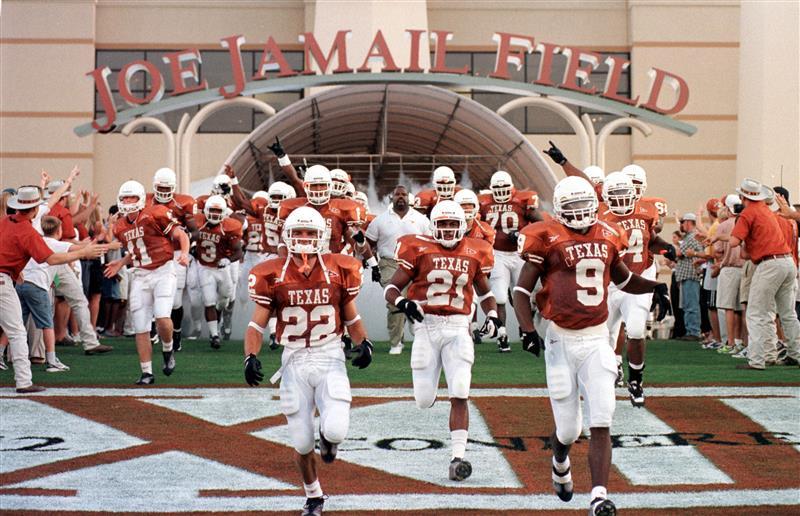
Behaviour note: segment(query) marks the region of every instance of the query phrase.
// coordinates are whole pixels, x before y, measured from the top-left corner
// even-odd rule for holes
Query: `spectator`
[[[739,289],[741,281],[742,269],[745,262],[738,247],[730,247],[728,240],[735,224],[735,206],[740,203],[738,196],[731,194],[726,197],[724,206],[719,210],[720,222],[715,235],[711,240],[714,248],[714,252],[718,260],[714,267],[718,275],[717,306],[724,311],[727,333],[726,348],[738,358],[744,358],[746,354],[743,338],[743,306],[739,298]]]
[[[769,313],[774,306],[787,338],[786,345],[788,352],[786,364],[797,365],[800,358],[800,324],[794,309],[795,285],[797,269],[792,257],[790,245],[786,240],[776,217],[764,202],[769,195],[769,189],[756,180],[746,178],[737,190],[743,201],[744,208],[735,225],[730,240],[730,247],[736,247],[745,244],[745,250],[755,266],[748,299],[748,307],[746,315],[747,325],[751,336],[748,348],[748,363],[736,367],[754,370],[764,370],[766,364],[765,349],[770,350],[775,338],[774,316]]]
[[[398,266],[395,256],[395,248],[398,239],[402,236],[410,234],[431,234],[430,222],[426,216],[410,207],[408,200],[408,190],[403,186],[398,184],[393,191],[391,207],[371,222],[366,232],[366,237],[370,245],[376,250],[380,257],[379,263],[381,286],[387,287]],[[401,354],[403,347],[403,332],[405,324],[405,315],[393,305],[387,304],[387,321],[390,343],[390,354]]]
[[[677,263],[667,260],[667,264],[671,270],[670,297],[674,319],[675,319],[673,328],[672,337],[676,339],[685,335],[686,331],[684,322],[683,313],[680,307],[680,282],[676,280],[676,267]],[[677,254],[681,244],[683,234],[677,230],[672,233],[672,242]]]
[[[717,309],[717,278],[714,267],[715,259],[711,245],[711,241],[715,235],[719,224],[718,213],[723,204],[716,197],[708,200],[705,207],[711,223],[705,232],[706,238],[703,243],[707,246],[701,258],[704,262],[703,267],[703,272],[701,304],[707,317],[710,331],[708,343],[721,344],[721,335],[719,319]]]
[[[700,341],[700,283],[701,277],[696,270],[694,260],[702,255],[703,246],[697,238],[696,226],[697,216],[693,213],[687,213],[680,219],[681,231],[685,234],[678,253],[678,259],[675,272],[675,279],[680,283],[681,295],[680,306],[684,314],[684,322],[686,329],[686,334],[678,340],[695,341]]]

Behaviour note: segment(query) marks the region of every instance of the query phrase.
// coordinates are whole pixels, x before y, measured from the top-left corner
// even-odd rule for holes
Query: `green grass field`
[[[746,361],[700,348],[699,344],[674,341],[655,341],[648,343],[645,385],[795,384],[800,385],[800,368],[774,365],[763,372],[734,369],[736,365]],[[132,384],[140,375],[133,339],[104,339],[105,343],[113,345],[115,350],[107,355],[85,356],[80,348],[57,348],[58,358],[71,367],[71,371],[62,373],[46,373],[42,365],[33,365],[34,382],[43,385],[99,386]],[[177,369],[170,378],[161,373],[162,357],[157,347],[154,355],[154,370],[158,386],[213,385],[244,386],[242,341],[225,342],[221,350],[212,350],[206,340],[184,341],[183,350],[177,354]],[[513,353],[499,354],[493,341],[477,345],[472,385],[481,386],[545,386],[544,361],[520,350],[519,344],[512,344]],[[388,343],[377,343],[373,363],[365,370],[349,368],[352,385],[411,385],[410,346],[406,346],[401,356],[388,355]],[[280,350],[271,352],[265,344],[260,355],[267,380],[279,366]],[[0,386],[13,386],[13,371],[0,371]]]

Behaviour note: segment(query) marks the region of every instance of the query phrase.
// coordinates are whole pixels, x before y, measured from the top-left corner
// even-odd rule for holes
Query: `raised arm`
[[[305,191],[302,180],[300,179],[296,170],[293,166],[290,159],[283,148],[278,137],[276,135],[275,142],[267,147],[274,153],[277,158],[282,171],[286,176],[293,187],[298,197],[305,197]]]

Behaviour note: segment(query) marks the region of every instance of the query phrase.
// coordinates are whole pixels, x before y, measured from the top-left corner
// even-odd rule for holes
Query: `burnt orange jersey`
[[[325,252],[339,253],[345,248],[345,236],[349,227],[357,228],[362,224],[363,208],[360,203],[349,199],[333,198],[327,203],[323,205],[315,205],[308,202],[307,198],[294,198],[281,201],[278,212],[278,232],[282,231],[284,221],[293,210],[299,207],[306,206],[314,208],[322,215],[326,222],[327,228]]]
[[[370,213],[368,213],[364,215],[363,220],[361,227],[361,229],[365,234],[371,222],[377,218],[377,215]]]
[[[285,346],[294,348],[320,346],[339,339],[343,332],[343,307],[357,297],[361,284],[361,262],[354,258],[337,254],[326,254],[321,256],[327,273],[327,278],[320,263],[316,262],[308,274],[301,272],[300,267],[291,259],[285,270],[286,258],[277,258],[265,261],[253,267],[248,278],[249,294],[254,302],[270,309],[277,318],[276,341]]]
[[[436,315],[468,315],[471,310],[474,291],[473,285],[477,277],[489,275],[493,266],[494,259],[491,245],[487,241],[465,237],[454,248],[446,248],[435,241],[432,237],[420,235],[406,235],[399,239],[395,250],[398,266],[406,270],[413,277],[406,296],[422,305],[424,313]]]
[[[156,201],[153,193],[146,193],[146,206],[161,205],[166,207],[171,211],[174,218],[184,227],[193,216],[195,212],[195,200],[189,195],[181,194],[177,193],[173,194],[173,199],[168,203],[160,203]]]
[[[415,195],[413,206],[416,209],[427,216],[430,216],[431,209],[439,202],[439,196],[435,189],[430,189],[421,191]],[[455,186],[454,194],[463,189],[459,186]]]
[[[221,223],[214,225],[209,224],[203,214],[196,214],[196,220],[198,228],[197,239],[197,255],[199,264],[210,267],[217,267],[222,258],[230,258],[234,253],[236,247],[243,237],[243,224],[236,219],[229,217],[225,218]]]
[[[623,256],[624,262],[633,273],[640,274],[652,264],[653,258],[649,248],[650,242],[655,236],[654,228],[658,220],[658,214],[653,206],[636,202],[633,213],[623,216],[614,214],[609,208],[598,215],[601,220],[619,225],[625,232],[627,250]]]
[[[136,218],[132,221],[125,215],[121,215],[115,224],[113,230],[115,237],[127,247],[128,253],[132,255],[132,266],[152,270],[161,266],[173,258],[174,250],[170,235],[173,229],[179,226],[179,222],[174,218],[171,211],[165,205],[156,205],[154,206],[146,207],[137,214]]]
[[[499,203],[495,202],[492,194],[483,194],[479,196],[479,210],[481,217],[496,233],[494,248],[499,251],[512,252],[517,250],[516,240],[510,234],[519,231],[528,224],[526,217],[529,209],[534,209],[538,207],[538,196],[535,192],[527,190],[513,190],[512,197],[508,203]]]
[[[471,238],[475,238],[487,241],[490,245],[494,244],[496,235],[495,231],[486,223],[476,218],[473,223],[472,227],[467,232],[464,236]]]
[[[246,215],[247,225],[247,236],[245,246],[245,251],[260,253],[264,252],[263,242],[264,240],[264,212],[267,207],[268,200],[259,198],[250,200],[252,208],[256,213],[256,215]]]
[[[612,268],[618,264],[623,245],[621,228],[601,221],[593,225],[585,235],[573,230],[555,221],[533,223],[522,230],[518,241],[520,253],[525,260],[539,266],[542,270],[541,279],[543,288],[535,297],[543,317],[564,328],[581,329],[603,323],[608,318],[607,293]]]
[[[281,241],[281,237],[278,220],[278,208],[273,208],[268,205],[265,208],[263,214],[263,222],[262,245],[263,252],[270,254],[278,254],[278,246]]]
[[[662,198],[654,197],[642,197],[639,201],[639,203],[652,205],[656,212],[660,217],[665,217],[668,213],[668,205],[666,200]]]
[[[798,227],[796,222],[783,217],[774,211],[774,215],[777,220],[784,238],[789,249],[796,266],[798,265]]]

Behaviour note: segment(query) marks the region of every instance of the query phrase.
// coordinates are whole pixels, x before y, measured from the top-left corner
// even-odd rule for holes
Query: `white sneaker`
[[[734,358],[740,358],[742,359],[747,358],[747,349],[745,348],[739,352],[732,355],[730,355]]]
[[[402,354],[403,347],[404,347],[402,343],[390,347],[389,354],[394,355],[398,355]]]
[[[64,372],[70,370],[69,366],[63,364],[57,357],[54,362],[45,364],[46,368],[45,371],[53,373],[58,372]]]
[[[4,358],[0,352],[0,370],[8,370],[8,366],[6,363]]]

